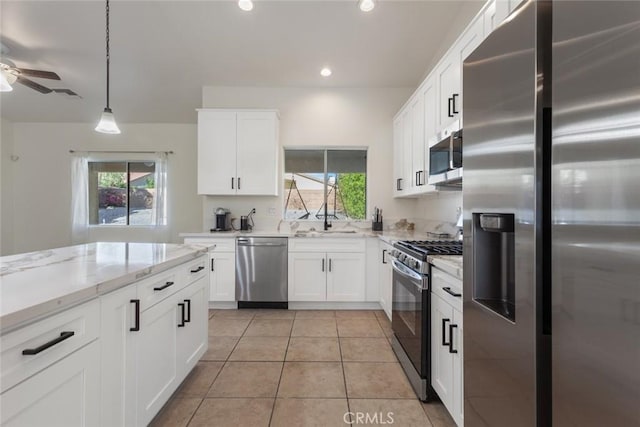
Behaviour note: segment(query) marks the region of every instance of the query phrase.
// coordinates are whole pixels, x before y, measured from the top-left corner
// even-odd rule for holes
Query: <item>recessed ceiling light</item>
[[[320,71],[321,76],[326,77],[327,77],[331,76],[332,72],[331,68],[325,67]]]
[[[254,6],[252,0],[239,0],[238,2],[238,6],[241,10],[246,11],[250,11],[252,10]]]
[[[358,5],[361,11],[366,12],[368,12],[374,9],[375,5],[375,1],[373,0],[358,0]]]

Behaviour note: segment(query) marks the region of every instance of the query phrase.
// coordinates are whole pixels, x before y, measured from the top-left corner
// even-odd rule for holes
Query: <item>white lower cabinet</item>
[[[288,273],[289,301],[319,301],[342,302],[361,302],[366,300],[366,286],[365,274],[366,256],[364,252],[322,252],[289,252],[288,265]],[[316,248],[322,250],[321,244]]]
[[[208,295],[208,281],[205,275],[190,283],[190,275],[180,275],[182,267],[175,267],[176,282],[168,288],[156,292],[164,292],[171,288],[174,292],[166,294],[165,298],[145,309],[141,307],[139,295],[151,279],[127,287],[101,297],[101,318],[100,345],[102,354],[100,366],[102,371],[100,416],[103,426],[144,426],[148,424],[195,365],[207,349]]]
[[[380,241],[379,249],[379,272],[380,294],[380,304],[390,321],[392,317],[392,297],[393,293],[392,286],[392,270],[390,258],[390,253],[393,248],[391,245],[383,241]]]
[[[211,301],[235,301],[235,252],[214,252],[209,253],[209,259],[210,277],[209,281],[210,289],[209,293]]]
[[[431,317],[432,332],[431,337],[431,357],[432,386],[455,421],[460,426],[464,425],[463,410],[463,324],[462,313],[447,302],[437,294],[432,292]]]
[[[100,347],[98,342],[94,341],[34,375],[0,395],[0,425],[8,427],[36,426],[59,427],[92,427],[100,424]]]

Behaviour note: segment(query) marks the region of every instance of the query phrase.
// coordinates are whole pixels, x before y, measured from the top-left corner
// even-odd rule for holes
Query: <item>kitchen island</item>
[[[0,407],[1,425],[145,425],[149,422],[195,365],[207,348],[207,324],[208,278],[205,266],[209,246],[142,243],[93,243],[0,258],[0,346],[1,350]]]

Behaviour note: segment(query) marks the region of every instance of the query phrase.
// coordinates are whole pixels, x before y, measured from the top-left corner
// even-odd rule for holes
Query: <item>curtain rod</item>
[[[93,151],[91,150],[69,150],[69,153],[81,152],[94,153],[125,153],[123,154],[131,153],[150,154],[159,153],[174,154],[174,151],[161,151],[163,150],[155,151],[126,151],[110,150],[112,151],[104,150]]]

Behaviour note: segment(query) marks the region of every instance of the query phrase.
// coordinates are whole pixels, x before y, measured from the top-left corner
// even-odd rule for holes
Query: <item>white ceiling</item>
[[[482,6],[482,1],[407,1],[381,0],[372,13],[359,12],[355,1],[281,1],[255,0],[255,9],[248,13],[240,10],[235,1],[111,1],[111,106],[119,122],[142,122],[195,123],[195,108],[201,107],[201,86],[376,87],[416,87],[429,67]],[[87,0],[65,1],[1,1],[1,41],[11,50],[7,56],[18,66],[55,71],[62,77],[60,82],[36,79],[40,83],[53,88],[67,87],[80,94],[82,99],[70,99],[55,93],[44,95],[20,85],[0,97],[2,116],[12,121],[29,122],[92,122],[97,120],[105,102],[104,24],[104,2]],[[335,71],[328,80],[320,76],[319,71],[326,64]]]

